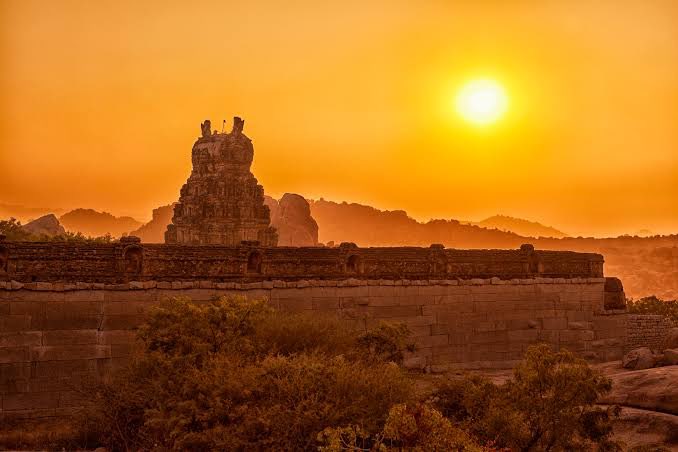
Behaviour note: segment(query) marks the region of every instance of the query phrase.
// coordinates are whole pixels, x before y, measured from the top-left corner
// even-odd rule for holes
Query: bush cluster
[[[352,330],[334,319],[312,319],[298,315],[274,312],[263,302],[233,297],[201,304],[178,299],[170,300],[153,310],[139,332],[140,349],[127,368],[99,386],[96,392],[97,402],[87,415],[89,430],[112,450],[162,449],[181,450],[312,450],[318,446],[317,434],[327,428],[357,423],[368,433],[377,433],[385,421],[392,406],[412,399],[412,384],[399,366],[389,358],[403,356],[398,351],[408,330],[382,326],[366,333]],[[384,337],[392,338],[391,346],[385,346]]]
[[[545,345],[531,347],[509,382],[499,386],[477,375],[443,381],[427,401],[415,395],[412,376],[405,373],[400,365],[410,346],[406,326],[386,323],[371,330],[358,331],[334,318],[318,318],[273,311],[265,302],[233,297],[199,303],[180,299],[168,300],[152,310],[139,332],[138,348],[129,365],[94,387],[95,402],[82,419],[86,436],[113,450],[258,450],[397,451],[584,450],[619,450],[619,446],[611,440],[611,423],[617,411],[594,406],[599,397],[610,389],[611,383],[569,352],[555,352]]]
[[[611,381],[590,368],[586,362],[567,351],[553,352],[548,345],[540,344],[529,348],[523,360],[514,370],[513,378],[502,385],[498,385],[481,376],[450,380],[442,384],[434,395],[433,403],[443,414],[456,422],[480,441],[515,450],[563,451],[568,450],[593,450],[595,445],[598,450],[619,450],[620,446],[612,440],[612,420],[620,414],[618,407],[602,408],[595,405],[599,397],[611,390]]]

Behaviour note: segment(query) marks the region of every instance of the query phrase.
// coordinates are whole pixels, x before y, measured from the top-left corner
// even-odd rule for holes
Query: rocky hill
[[[318,225],[311,214],[309,203],[301,195],[287,193],[278,201],[271,197],[265,196],[264,202],[270,208],[271,221],[271,225],[276,228],[278,235],[278,246],[314,246],[318,244],[318,237],[319,229]]]
[[[142,225],[142,226],[135,230],[129,232],[129,235],[133,235],[139,237],[143,242],[150,243],[164,243],[164,234],[167,228],[167,225],[171,223],[174,204],[170,204],[153,209],[151,221]]]
[[[526,237],[542,237],[563,238],[568,236],[568,235],[552,227],[543,225],[540,223],[513,217],[501,215],[495,215],[479,222],[471,223],[484,228],[513,232]]]
[[[124,216],[120,217],[116,217],[107,212],[101,212],[91,209],[84,209],[80,208],[69,212],[61,216],[59,220],[66,230],[75,233],[80,232],[85,235],[95,237],[110,234],[113,236],[120,236],[140,227],[143,224],[133,218]]]

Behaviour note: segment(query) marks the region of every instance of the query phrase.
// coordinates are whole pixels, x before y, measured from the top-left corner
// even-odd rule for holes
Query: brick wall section
[[[648,347],[653,350],[660,351],[663,343],[669,331],[673,326],[670,320],[664,316],[660,315],[640,314],[629,314],[627,317],[627,336],[625,346],[625,352],[637,348],[644,347]]]
[[[625,310],[605,310],[605,278],[539,278],[504,280],[492,278],[463,280],[367,280],[363,279],[286,281],[276,280],[251,283],[200,281],[169,282],[139,281],[122,284],[80,283],[75,284],[0,282],[0,417],[34,417],[67,415],[83,403],[77,388],[82,379],[104,375],[125,362],[134,339],[134,329],[142,322],[144,312],[151,306],[168,297],[183,296],[198,300],[209,300],[222,295],[239,294],[268,300],[277,309],[337,315],[360,327],[371,326],[381,321],[400,321],[409,325],[419,350],[408,358],[408,365],[442,370],[446,368],[502,368],[514,365],[531,343],[546,342],[558,348],[567,348],[590,359],[607,360],[620,359],[625,338],[626,316]]]

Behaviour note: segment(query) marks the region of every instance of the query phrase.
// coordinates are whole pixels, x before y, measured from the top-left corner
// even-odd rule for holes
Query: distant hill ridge
[[[472,224],[490,229],[496,229],[513,232],[526,237],[533,237],[535,238],[542,237],[562,238],[567,237],[569,235],[561,231],[550,226],[546,226],[538,222],[502,215],[496,215],[478,222],[468,222]]]
[[[107,212],[100,212],[93,209],[87,209],[79,208],[66,213],[59,218],[59,221],[64,228],[71,232],[80,232],[85,235],[95,237],[110,234],[117,237],[127,233],[140,227],[142,223],[129,216],[117,217]]]

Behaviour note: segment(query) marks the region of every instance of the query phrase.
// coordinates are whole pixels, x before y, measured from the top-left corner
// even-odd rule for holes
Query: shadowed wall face
[[[408,325],[417,346],[416,352],[407,356],[406,367],[432,370],[511,367],[520,359],[528,346],[538,342],[545,342],[557,348],[566,348],[592,360],[621,359],[626,333],[626,310],[606,308],[605,301],[608,296],[606,278],[570,279],[561,278],[442,280],[361,280],[353,278],[340,280],[263,281],[254,283],[198,281],[148,281],[109,285],[94,283],[0,283],[0,419],[69,415],[87,400],[74,389],[83,379],[105,375],[125,363],[129,356],[137,328],[144,319],[144,313],[162,299],[179,296],[203,302],[219,296],[238,295],[267,300],[275,309],[318,315],[334,314],[359,329],[375,326],[381,321],[402,322]]]

